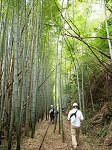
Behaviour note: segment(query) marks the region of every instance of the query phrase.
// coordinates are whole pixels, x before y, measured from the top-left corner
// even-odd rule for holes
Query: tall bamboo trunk
[[[108,24],[107,20],[106,7],[106,0],[103,0],[104,10],[104,12],[105,22],[107,35],[109,48],[110,52],[111,60],[112,58],[112,46],[109,33]]]
[[[1,37],[0,38],[1,38],[0,47],[0,81],[2,81],[1,85],[1,89],[0,104],[0,145],[1,143],[1,135],[2,119],[2,114],[4,102],[5,87],[5,83],[6,69],[6,46],[5,41],[6,33],[8,18],[8,12],[9,8],[10,0],[8,0],[6,12],[5,20],[3,28],[3,30],[1,30],[2,28],[2,16],[1,14],[3,5],[2,7],[2,0],[0,3],[0,9],[1,7],[0,14],[0,22],[1,20],[0,25],[0,29],[1,35],[0,33]],[[2,70],[2,66],[4,69],[5,70]]]
[[[55,56],[56,61],[55,64],[56,68],[55,75],[55,107],[57,105],[56,109],[58,106],[59,113],[60,111],[60,109],[58,101],[58,89],[57,91],[58,87],[58,83],[57,85],[58,81],[58,48],[59,34],[59,27],[58,30],[58,37],[56,45],[57,43],[56,47]],[[57,124],[57,119],[55,116],[55,120],[54,131],[55,132]],[[60,130],[60,113],[59,114],[59,132]]]
[[[64,142],[65,141],[64,132],[63,120],[62,111],[62,64],[63,60],[62,62],[63,51],[62,53],[63,44],[61,47],[60,63],[60,89],[59,87],[60,91],[60,115],[61,129],[62,141]],[[62,36],[62,40],[63,42],[63,38]]]

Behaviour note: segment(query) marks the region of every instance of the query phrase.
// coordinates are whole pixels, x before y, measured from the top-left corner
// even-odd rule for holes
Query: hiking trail
[[[33,139],[29,137],[23,136],[21,139],[21,150],[72,150],[71,140],[70,129],[70,125],[66,119],[66,117],[63,117],[64,125],[65,138],[65,142],[63,143],[62,141],[61,134],[59,134],[59,127],[57,123],[57,127],[55,133],[53,132],[54,128],[54,124],[49,124],[49,121],[47,121],[43,120],[42,122],[38,123],[37,122],[35,134]],[[94,147],[96,146],[93,146],[90,138],[84,135],[80,134],[80,143],[78,147],[78,150],[96,150],[98,149]],[[48,126],[49,125],[48,131],[47,132],[44,141],[43,140],[43,138],[45,134],[46,130]],[[16,150],[16,143],[14,143],[12,150]],[[40,149],[41,143],[43,141],[42,146]],[[103,150],[102,148],[101,150]]]

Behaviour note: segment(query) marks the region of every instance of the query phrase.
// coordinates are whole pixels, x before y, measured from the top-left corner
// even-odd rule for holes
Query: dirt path
[[[29,138],[31,137],[26,137],[22,138],[21,143],[21,150],[39,150],[41,143],[47,128],[49,123],[49,121],[42,121],[42,122],[36,125],[36,131],[33,139]],[[52,124],[50,124],[48,131],[43,144],[41,150],[68,150],[67,145],[66,143],[62,143],[61,135],[58,132],[58,128],[56,129],[56,133],[53,133],[53,131],[54,125]],[[15,144],[12,149],[12,150],[16,150],[16,144]]]
[[[52,124],[50,124],[48,131],[43,144],[41,150],[72,150],[71,143],[70,126],[68,123],[68,122],[65,118],[64,116],[64,121],[65,137],[65,143],[62,142],[61,136],[58,132],[58,125],[56,131],[57,132],[53,133],[54,125]],[[42,122],[36,125],[36,130],[35,134],[34,139],[29,138],[31,137],[26,137],[22,138],[21,143],[21,150],[39,150],[39,148],[40,146],[44,135],[49,123],[49,121],[42,121]],[[78,149],[79,150],[96,150],[98,149],[94,149],[91,144],[90,146],[89,140],[91,139],[89,139],[85,136],[81,135],[80,140],[80,145]],[[16,150],[16,148],[17,147],[13,146],[12,150]]]

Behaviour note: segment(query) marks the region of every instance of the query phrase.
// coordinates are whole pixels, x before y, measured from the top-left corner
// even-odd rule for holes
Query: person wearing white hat
[[[71,124],[71,130],[72,142],[72,146],[74,150],[78,148],[77,147],[79,143],[79,137],[80,131],[81,121],[85,120],[84,119],[84,118],[81,111],[78,109],[78,104],[76,103],[73,104],[73,109],[69,111],[68,116],[68,120]]]
[[[49,110],[50,118],[51,123],[53,124],[54,122],[54,108],[52,104]]]

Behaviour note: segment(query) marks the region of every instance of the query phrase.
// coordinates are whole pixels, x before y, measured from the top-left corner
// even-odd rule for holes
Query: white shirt
[[[83,118],[82,112],[79,110],[78,109],[74,108],[72,110],[69,111],[69,113],[68,113],[68,120],[70,120],[71,121],[71,124],[72,126],[80,127],[81,126],[81,121],[83,121],[85,119]],[[76,112],[76,118],[75,121],[73,121],[73,117],[70,118],[71,115]],[[77,112],[76,111],[77,111]]]

